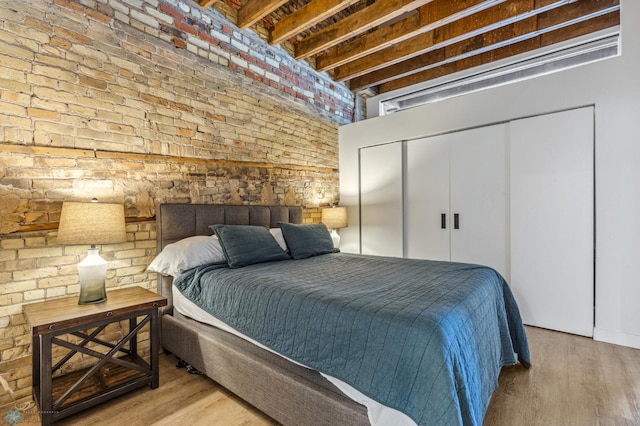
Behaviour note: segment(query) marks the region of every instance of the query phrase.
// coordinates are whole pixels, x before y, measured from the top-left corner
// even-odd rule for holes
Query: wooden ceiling
[[[273,45],[280,44],[299,60],[306,60],[319,71],[327,71],[335,81],[346,82],[354,93],[368,89],[375,93],[383,93],[433,79],[619,25],[620,21],[619,0],[289,0],[196,0],[204,7],[213,7],[242,29],[251,28]]]

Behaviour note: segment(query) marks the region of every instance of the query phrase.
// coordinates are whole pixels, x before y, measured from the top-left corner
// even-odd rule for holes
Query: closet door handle
[[[459,215],[460,214],[456,213],[454,215],[454,229],[460,229],[459,226]]]
[[[441,216],[441,229],[446,229],[446,213],[442,213]]]

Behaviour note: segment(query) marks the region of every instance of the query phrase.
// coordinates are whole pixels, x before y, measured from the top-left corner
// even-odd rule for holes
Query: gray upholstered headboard
[[[212,235],[209,225],[220,224],[247,225],[263,226],[273,228],[278,227],[278,222],[302,223],[302,206],[258,206],[202,204],[159,204],[156,209],[157,249],[159,253],[166,245],[187,237],[197,235]],[[163,309],[163,313],[171,313],[173,308],[171,288],[172,282],[172,277],[159,274],[158,281],[158,293],[168,298],[168,305]]]

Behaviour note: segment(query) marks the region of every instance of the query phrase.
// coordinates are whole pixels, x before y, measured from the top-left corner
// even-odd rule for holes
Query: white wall
[[[348,207],[349,227],[341,229],[341,250],[358,252],[358,147],[405,139],[587,105],[595,105],[596,165],[596,318],[595,339],[640,348],[640,0],[621,0],[622,56],[550,75],[483,91],[408,110],[387,116],[378,117],[344,126],[339,129],[340,153],[341,204]]]

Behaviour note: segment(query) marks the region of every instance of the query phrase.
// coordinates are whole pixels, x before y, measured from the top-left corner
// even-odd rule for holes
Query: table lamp
[[[105,283],[107,267],[107,261],[100,257],[99,250],[96,245],[121,243],[126,241],[126,234],[124,214],[124,206],[119,204],[98,203],[95,199],[91,203],[74,202],[63,202],[57,240],[59,244],[70,245],[91,245],[88,251],[88,255],[78,265],[80,288],[79,304],[97,303],[106,300],[106,292]]]
[[[339,248],[340,241],[340,237],[337,232],[337,229],[347,227],[347,216],[346,207],[338,207],[334,206],[334,207],[322,209],[321,222],[325,224],[327,228],[331,230],[331,235],[335,248]]]

